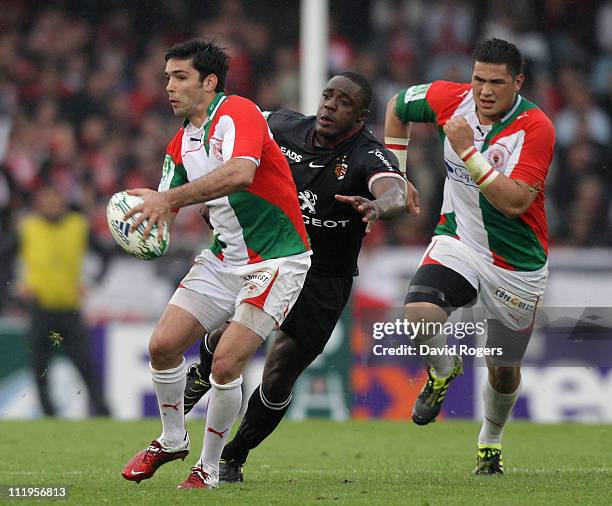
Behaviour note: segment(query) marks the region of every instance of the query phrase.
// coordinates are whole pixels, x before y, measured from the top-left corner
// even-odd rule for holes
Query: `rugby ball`
[[[147,224],[146,220],[134,230],[133,225],[136,220],[137,215],[124,219],[125,214],[134,207],[142,203],[143,199],[138,196],[129,195],[124,191],[116,193],[112,196],[107,206],[107,222],[113,238],[124,250],[138,259],[151,260],[161,257],[168,249],[170,238],[169,226],[164,222],[162,237],[159,241],[157,226],[153,227],[147,239],[142,238]]]

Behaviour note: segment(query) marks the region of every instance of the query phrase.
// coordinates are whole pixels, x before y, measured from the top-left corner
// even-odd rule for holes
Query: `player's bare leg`
[[[441,409],[448,388],[453,379],[464,371],[459,355],[452,357],[442,353],[425,355],[427,366],[428,379],[415,404],[412,416],[414,422],[419,425],[424,425],[434,421]],[[438,323],[443,324],[448,320],[448,313],[438,305],[427,302],[413,302],[406,304],[406,319],[410,322]],[[423,332],[413,337],[416,345],[426,344],[429,348],[442,349],[446,344],[446,336],[442,333],[433,333]]]
[[[125,479],[138,482],[152,477],[158,467],[173,460],[185,458],[189,452],[189,439],[185,427],[183,404],[183,395],[186,382],[184,352],[204,331],[202,325],[188,312],[170,303],[166,308],[155,329],[149,343],[149,351],[151,359],[150,367],[162,422],[162,434],[150,444],[148,448],[135,455],[123,469],[122,474]]]
[[[237,432],[232,441],[227,444],[223,450],[220,468],[220,481],[227,482],[238,482],[243,481],[242,467],[246,461],[250,450],[255,448],[274,431],[288,410],[292,397],[292,389],[299,376],[314,360],[318,355],[301,347],[296,341],[279,330],[277,336],[267,357],[263,373],[261,385],[252,394],[248,403],[248,407]]]
[[[242,303],[236,313],[242,315],[241,322],[233,321],[223,333],[215,350],[210,378],[212,387],[208,407],[203,447],[201,457],[188,478],[178,487],[183,488],[215,488],[218,482],[219,462],[223,448],[228,439],[230,430],[239,412],[242,400],[242,394],[240,386],[242,382],[242,372],[247,362],[264,341],[260,334],[267,335],[273,325],[271,318],[258,308]],[[243,324],[245,311],[249,313],[253,320],[248,324],[256,328],[269,326],[268,330],[260,330],[256,332]]]
[[[487,347],[501,347],[502,351],[501,358],[490,356],[486,357],[488,372],[488,379],[483,386],[483,421],[478,440],[477,463],[475,473],[480,475],[503,474],[503,465],[501,443],[504,428],[511,414],[513,408],[520,394],[521,386],[521,362],[531,336],[531,330],[518,331],[509,328],[494,319],[489,319],[488,324],[488,330]]]

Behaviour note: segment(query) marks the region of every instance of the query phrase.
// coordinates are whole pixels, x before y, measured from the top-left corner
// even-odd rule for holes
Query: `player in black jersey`
[[[354,276],[358,275],[357,260],[363,238],[376,220],[399,214],[407,207],[412,215],[418,214],[418,194],[412,185],[407,183],[394,155],[384,147],[364,125],[372,95],[371,86],[363,76],[352,72],[345,72],[332,77],[325,87],[316,116],[307,116],[288,110],[280,110],[269,114],[267,120],[275,139],[288,161],[298,190],[302,213],[313,251],[312,262],[303,288],[294,306],[280,328],[266,361],[261,384],[250,397],[247,410],[235,437],[223,450],[220,468],[220,481],[242,481],[242,467],[250,450],[259,445],[276,427],[289,407],[292,389],[298,377],[324,349],[348,299]],[[210,387],[208,380],[214,349],[223,330],[219,329],[204,337],[201,347],[201,362],[189,369],[184,405],[187,413]]]

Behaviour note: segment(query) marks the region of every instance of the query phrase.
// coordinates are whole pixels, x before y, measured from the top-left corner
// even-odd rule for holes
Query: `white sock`
[[[215,382],[211,373],[210,380],[212,387],[209,399],[206,422],[206,426],[200,464],[206,471],[214,474],[218,473],[219,463],[222,451],[229,436],[230,431],[241,407],[242,399],[242,391],[240,387],[242,383],[242,376],[229,383],[222,385]]]
[[[483,423],[478,440],[479,444],[500,444],[504,426],[508,419],[519,396],[521,388],[521,383],[513,393],[507,394],[500,393],[495,390],[487,379],[483,390],[484,410]]]
[[[446,377],[450,374],[454,363],[452,356],[443,354],[439,355],[435,355],[429,354],[424,357],[427,364],[433,368],[434,375],[439,378]],[[431,348],[444,349],[448,337],[443,334],[439,334],[429,339],[419,339],[416,344],[425,344]]]
[[[165,447],[174,448],[185,444],[186,439],[186,435],[183,400],[186,383],[186,371],[185,358],[178,367],[161,371],[157,371],[150,365],[154,388],[157,396],[159,409],[161,417],[163,430],[160,440]]]

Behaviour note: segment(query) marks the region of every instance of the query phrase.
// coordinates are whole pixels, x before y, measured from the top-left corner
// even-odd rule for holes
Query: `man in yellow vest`
[[[34,212],[25,217],[19,228],[19,256],[22,272],[17,291],[20,298],[28,303],[31,313],[30,352],[42,409],[45,415],[54,416],[55,410],[50,399],[47,370],[54,348],[61,348],[73,362],[82,376],[90,393],[91,404],[94,415],[107,416],[109,412],[103,398],[101,382],[93,367],[90,355],[88,334],[80,316],[81,278],[82,265],[89,245],[89,229],[87,220],[81,213],[69,210],[63,192],[51,186],[43,186],[34,196]]]

